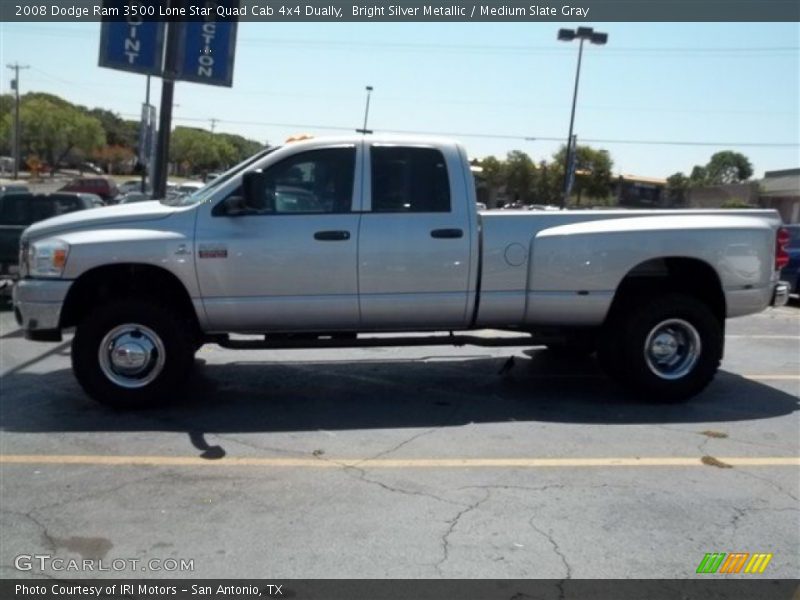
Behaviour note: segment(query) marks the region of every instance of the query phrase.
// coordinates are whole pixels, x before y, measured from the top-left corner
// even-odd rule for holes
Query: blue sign
[[[231,87],[233,79],[233,70],[236,40],[237,24],[236,20],[230,16],[239,5],[239,0],[217,0],[214,4],[218,7],[201,21],[190,21],[170,24],[180,28],[176,79],[192,82]]]
[[[101,27],[99,66],[151,75],[161,75],[162,71],[165,28],[164,23],[147,20],[141,15],[130,15],[121,20],[103,20]],[[127,2],[116,0],[105,0],[104,7],[112,8],[124,6]],[[144,0],[141,5],[148,4]]]

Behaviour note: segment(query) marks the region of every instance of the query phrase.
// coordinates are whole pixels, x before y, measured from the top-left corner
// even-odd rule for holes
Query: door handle
[[[430,234],[432,238],[445,239],[454,239],[463,237],[463,229],[451,228],[453,229],[438,229],[432,230]]]
[[[314,239],[320,241],[345,241],[350,239],[350,231],[335,231],[320,231],[314,233]]]

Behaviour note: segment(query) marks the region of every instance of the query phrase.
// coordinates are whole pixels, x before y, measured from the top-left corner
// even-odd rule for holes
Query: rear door
[[[448,152],[435,147],[371,143],[365,157],[365,188],[368,192],[359,230],[359,296],[362,330],[465,327],[470,319],[467,313],[471,271],[471,215],[468,210],[466,185],[459,155],[455,148]]]

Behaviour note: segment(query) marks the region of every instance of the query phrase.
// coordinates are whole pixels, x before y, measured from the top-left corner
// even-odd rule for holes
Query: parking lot
[[[588,361],[555,360],[544,350],[434,347],[236,352],[206,345],[197,354],[197,371],[190,389],[169,408],[119,413],[90,402],[76,383],[69,369],[69,343],[36,344],[24,340],[7,308],[0,315],[2,382],[0,493],[3,539],[0,556],[3,577],[250,577],[323,578],[691,578],[707,552],[773,553],[764,577],[795,577],[800,570],[800,419],[800,308],[795,305],[728,322],[726,355],[721,372],[708,390],[688,405],[659,405],[628,399]],[[80,559],[158,561],[107,573],[18,570],[14,561],[20,554]],[[191,561],[191,570],[158,570],[166,559]]]

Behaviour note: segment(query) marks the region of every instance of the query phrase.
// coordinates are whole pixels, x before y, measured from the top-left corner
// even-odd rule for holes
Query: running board
[[[322,337],[282,336],[264,336],[263,340],[254,339],[240,340],[232,339],[226,334],[209,336],[206,341],[210,343],[215,343],[224,348],[245,350],[262,349],[336,348],[382,347],[395,346],[435,346],[442,345],[461,346],[468,345],[493,347],[542,345],[556,341],[558,337],[545,338],[528,335],[489,338],[471,335],[445,335],[382,337],[340,337],[326,336]]]

